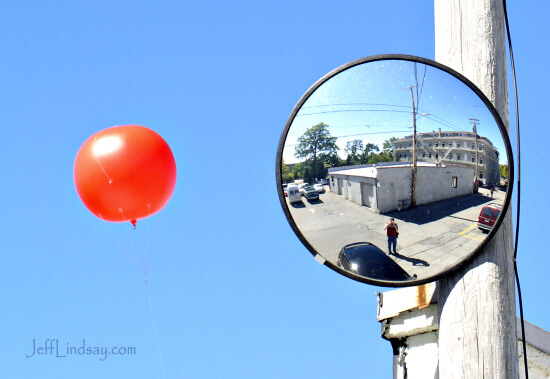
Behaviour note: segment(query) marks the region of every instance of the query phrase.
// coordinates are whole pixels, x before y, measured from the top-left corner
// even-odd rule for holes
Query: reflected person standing
[[[390,218],[389,222],[384,226],[384,230],[386,230],[388,243],[388,247],[389,255],[393,254],[392,253],[392,245],[393,247],[393,253],[397,255],[396,249],[398,233],[398,226],[396,222],[395,224],[394,218]]]

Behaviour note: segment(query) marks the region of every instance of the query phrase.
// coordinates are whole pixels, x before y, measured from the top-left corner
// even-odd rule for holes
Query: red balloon
[[[176,178],[176,165],[171,149],[163,138],[151,129],[137,125],[114,126],[96,133],[87,139],[77,153],[74,165],[74,181],[79,197],[90,212],[101,219],[112,222],[123,222],[130,221],[135,225],[136,220],[150,216],[161,210],[169,201],[175,188]]]

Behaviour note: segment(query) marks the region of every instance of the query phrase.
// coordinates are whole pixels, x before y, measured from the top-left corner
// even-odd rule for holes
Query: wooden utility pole
[[[479,166],[478,138],[476,121],[480,121],[476,119],[469,119],[471,120],[473,124],[472,129],[474,134],[474,138],[475,144],[474,143],[475,153],[475,166],[474,185],[474,192],[478,194],[478,188]]]
[[[411,93],[412,105],[413,127],[413,162],[412,183],[411,207],[416,207],[417,197],[417,143],[416,120],[416,111],[414,97],[413,88],[416,86],[411,86],[407,88],[409,88]]]
[[[496,236],[483,252],[471,263],[455,274],[441,280],[437,283],[439,294],[438,302],[440,315],[439,332],[439,378],[518,378],[518,358],[516,326],[515,292],[513,262],[513,231],[510,208]],[[461,73],[477,85],[494,104],[504,122],[508,128],[507,65],[504,14],[501,0],[435,0],[435,60]]]

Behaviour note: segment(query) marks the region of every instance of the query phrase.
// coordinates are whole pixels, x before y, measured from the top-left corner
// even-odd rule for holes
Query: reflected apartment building
[[[485,183],[494,185],[500,183],[499,158],[499,152],[488,138],[483,136],[477,135],[477,142],[473,132],[460,131],[441,131],[440,128],[437,132],[417,133],[417,161],[440,164],[451,165],[457,165],[472,168],[476,171],[478,179]],[[397,160],[401,162],[412,162],[413,152],[413,134],[394,141],[393,153]],[[477,146],[477,164],[476,161],[476,144]]]

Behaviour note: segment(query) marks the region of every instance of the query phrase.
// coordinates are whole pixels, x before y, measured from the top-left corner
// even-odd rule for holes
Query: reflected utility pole
[[[417,86],[411,86],[402,89],[410,89],[412,102],[413,127],[413,161],[412,184],[412,191],[411,206],[416,208],[417,196],[416,190],[417,186],[417,144],[416,121],[416,112],[413,88]]]
[[[478,173],[479,171],[478,166],[479,162],[478,149],[478,141],[477,128],[476,121],[479,122],[479,120],[471,118],[469,119],[472,123],[472,128],[474,133],[475,145],[475,166],[474,187],[474,193],[478,193]]]

